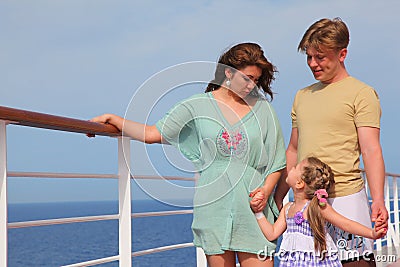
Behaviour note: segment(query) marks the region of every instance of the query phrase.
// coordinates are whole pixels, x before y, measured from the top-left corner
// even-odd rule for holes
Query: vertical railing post
[[[395,230],[397,234],[397,238],[400,239],[400,226],[399,209],[399,201],[398,186],[398,182],[397,184],[399,178],[392,176],[392,181],[393,199],[393,204],[394,218],[394,222]],[[397,243],[398,245],[400,244],[398,243]]]
[[[198,247],[196,247],[196,267],[207,267],[207,261],[206,256],[203,249]],[[195,184],[196,188],[198,184],[198,180],[200,179],[200,175],[197,171],[194,176]]]
[[[386,235],[387,241],[386,247],[392,247],[392,234],[393,234],[390,228],[391,228],[390,225],[390,195],[391,197],[390,190],[390,182],[388,177],[386,175],[385,184],[385,205],[389,213],[389,225],[388,230]]]
[[[397,189],[397,178],[393,176],[392,177],[392,189],[393,193],[391,198],[390,195],[387,200],[386,207],[389,212],[389,227],[387,235],[386,233],[387,239],[387,246],[391,248],[393,244],[397,249],[399,246],[400,240],[399,227],[400,229],[399,222],[399,195]],[[390,203],[393,198],[393,207],[391,207]],[[393,213],[393,221],[391,224],[391,218]],[[388,187],[387,193],[389,196],[389,189]]]
[[[197,267],[207,267],[207,262],[206,257],[202,248],[198,248],[197,246],[196,251],[196,255]]]
[[[0,266],[7,266],[7,257],[8,259],[7,250],[8,252],[7,245],[7,224],[8,220],[7,213],[7,160],[6,155],[7,157],[6,136],[6,125],[5,121],[0,121]]]
[[[123,267],[132,266],[132,253],[131,220],[131,196],[130,173],[130,139],[126,137],[118,137],[118,160],[119,190],[119,266]]]

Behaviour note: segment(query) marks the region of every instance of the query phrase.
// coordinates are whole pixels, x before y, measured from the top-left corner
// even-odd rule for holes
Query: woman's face
[[[248,66],[235,72],[227,69],[226,72],[226,76],[230,79],[231,83],[229,87],[233,92],[243,99],[247,97],[249,93],[253,90],[262,74],[262,71],[260,67],[253,65],[252,66]]]

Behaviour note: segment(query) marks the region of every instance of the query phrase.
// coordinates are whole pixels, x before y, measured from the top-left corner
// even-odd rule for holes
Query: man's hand
[[[373,201],[371,208],[372,213],[371,214],[371,221],[375,223],[375,228],[378,233],[381,229],[388,229],[388,212],[385,206],[383,201]]]

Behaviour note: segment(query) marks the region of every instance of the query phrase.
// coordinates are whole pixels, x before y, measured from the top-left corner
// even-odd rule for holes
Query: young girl
[[[333,174],[330,167],[315,157],[309,157],[299,163],[296,167],[291,169],[286,180],[288,184],[292,189],[294,193],[294,202],[287,203],[283,208],[277,220],[273,225],[266,220],[262,212],[256,213],[256,217],[259,225],[262,231],[268,240],[276,240],[283,232],[283,237],[280,250],[278,255],[280,260],[280,266],[341,266],[337,249],[331,237],[326,231],[325,222],[328,222],[346,231],[372,239],[376,239],[385,235],[386,229],[376,232],[376,231],[349,219],[339,214],[328,204],[326,199],[328,196],[327,191],[334,186]],[[257,201],[262,194],[258,193],[254,196],[253,201]],[[337,243],[338,246],[346,245]]]

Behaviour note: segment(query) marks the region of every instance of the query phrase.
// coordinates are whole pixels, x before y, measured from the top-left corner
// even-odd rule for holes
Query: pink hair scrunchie
[[[317,197],[319,201],[319,205],[322,207],[323,207],[327,204],[327,200],[328,194],[326,190],[324,189],[319,189],[314,192],[314,196],[318,196]]]

